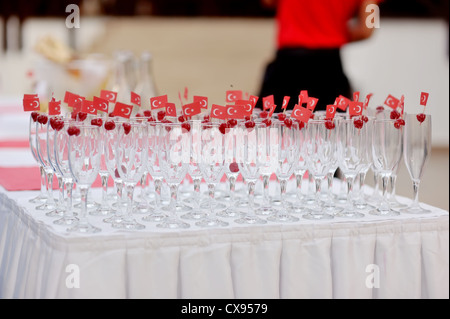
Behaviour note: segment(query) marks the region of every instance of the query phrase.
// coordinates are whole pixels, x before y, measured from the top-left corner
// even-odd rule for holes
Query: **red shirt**
[[[279,0],[276,18],[278,26],[278,35],[277,42],[278,48],[292,47],[321,48],[338,48],[348,42],[348,36],[347,25],[349,20],[357,14],[359,6],[363,0]]]

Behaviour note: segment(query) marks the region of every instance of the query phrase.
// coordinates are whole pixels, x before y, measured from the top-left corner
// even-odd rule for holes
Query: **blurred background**
[[[178,93],[187,87],[191,95],[204,95],[209,97],[211,103],[224,103],[224,91],[233,88],[257,95],[266,64],[274,57],[276,37],[275,12],[262,6],[259,0],[49,0],[33,1],[0,1],[0,105],[19,103],[23,94],[35,92],[44,81],[55,93],[56,98],[61,99],[65,89],[84,95],[96,94],[100,89],[109,87],[115,71],[112,62],[119,52],[127,52],[139,58],[145,51],[151,54],[151,74],[157,94],[167,94],[170,100],[178,101]],[[345,46],[342,51],[344,68],[354,89],[362,94],[375,93],[370,106],[382,105],[388,94],[399,97],[405,94],[405,110],[411,113],[420,113],[419,98],[422,91],[430,93],[427,112],[433,116],[433,149],[420,190],[420,201],[449,210],[449,179],[449,0],[385,0],[380,4],[381,24],[370,39]],[[412,198],[412,184],[404,164],[399,171],[397,194]],[[71,3],[79,6],[79,29],[66,26],[67,19],[73,10],[66,10]],[[372,185],[370,173],[366,180]]]

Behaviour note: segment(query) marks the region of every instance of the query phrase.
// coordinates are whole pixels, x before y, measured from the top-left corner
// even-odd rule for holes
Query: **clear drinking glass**
[[[414,197],[414,202],[409,207],[399,210],[403,213],[417,214],[430,213],[431,211],[420,206],[419,201],[419,187],[424,171],[424,169],[431,153],[432,125],[432,116],[428,114],[423,122],[419,122],[415,114],[407,114],[405,118],[404,147],[404,160],[413,183]]]
[[[287,126],[284,121],[274,120],[271,127],[267,129],[270,131],[270,141],[269,146],[265,145],[260,145],[264,149],[270,148],[270,161],[274,169],[274,172],[280,184],[280,193],[281,207],[273,214],[267,218],[267,221],[288,223],[298,221],[299,219],[292,215],[292,204],[286,201],[286,196],[287,184],[294,171],[299,154],[299,143],[298,139],[299,129],[299,123],[293,121],[292,126]]]
[[[48,159],[47,150],[47,134],[48,120],[48,116],[44,114],[41,115],[47,117],[47,122],[44,124],[37,121],[36,124],[36,136],[35,134],[36,142],[36,149],[39,160],[46,173],[47,181],[47,191],[48,197],[46,201],[42,204],[36,207],[37,210],[44,210],[51,211],[56,209],[57,207],[56,201],[54,200],[53,193],[53,188],[54,170],[50,163]],[[56,213],[55,216],[59,216]]]
[[[127,206],[126,213],[119,223],[112,222],[112,227],[119,228],[139,230],[145,228],[145,226],[137,222],[133,215],[133,211],[134,207],[133,202],[134,191],[135,187],[145,172],[147,163],[147,156],[148,130],[146,124],[138,121],[130,121],[118,126],[118,136],[116,142],[116,166],[126,191],[127,197]]]
[[[387,188],[392,171],[401,159],[403,139],[403,127],[397,128],[394,125],[396,120],[386,119],[376,119],[373,123],[372,146],[373,163],[382,180],[382,198],[375,210],[370,211],[371,214],[385,216],[395,216],[399,215],[399,212],[392,210],[389,204]]]
[[[29,125],[29,140],[30,148],[32,155],[39,167],[41,179],[41,183],[40,192],[37,196],[29,200],[30,203],[43,203],[47,200],[48,196],[46,189],[46,173],[43,166],[40,161],[37,152],[36,136],[37,130],[37,116],[40,114],[37,112],[33,112],[30,114]]]
[[[329,171],[332,164],[332,158],[336,155],[335,151],[336,147],[336,129],[328,129],[325,124],[326,120],[310,120],[306,126],[307,130],[306,141],[306,158],[309,174],[311,174],[313,178],[315,186],[315,202],[310,208],[309,213],[303,215],[304,218],[316,220],[321,219],[330,219],[334,218],[333,215],[325,213],[320,198],[322,181],[323,181]]]
[[[353,201],[353,187],[354,181],[363,166],[362,162],[366,152],[366,148],[370,146],[368,135],[367,123],[360,127],[355,127],[355,119],[346,119],[338,121],[337,128],[337,154],[339,166],[345,177],[347,184],[347,188],[348,192],[347,197],[347,201],[343,211],[338,213],[336,216],[343,217],[359,218],[364,217],[364,214],[358,212]]]
[[[92,225],[88,220],[87,207],[87,199],[89,189],[96,178],[100,169],[100,164],[102,149],[100,127],[88,124],[74,123],[69,126],[68,131],[73,127],[79,130],[79,134],[69,134],[69,141],[68,145],[69,155],[69,165],[70,171],[79,189],[81,198],[81,203],[80,212],[78,216],[79,220],[67,231],[71,232],[88,233],[93,233],[101,231],[101,229]]]
[[[219,129],[220,123],[202,123],[201,128],[201,135],[200,139],[201,149],[201,156],[199,166],[203,177],[208,187],[209,200],[208,201],[208,213],[206,217],[196,222],[196,225],[202,227],[222,227],[227,226],[230,224],[218,218],[216,214],[218,209],[224,209],[222,208],[218,208],[215,196],[215,188],[224,174],[226,161],[225,160],[225,136]]]
[[[188,169],[190,153],[190,142],[189,133],[181,127],[181,123],[160,123],[159,135],[159,140],[158,155],[160,168],[166,182],[170,189],[171,198],[169,206],[161,208],[169,215],[156,226],[162,228],[187,228],[191,226],[180,219],[177,213],[182,212],[187,212],[188,209],[178,210],[178,207],[185,207],[178,204],[177,196],[180,183],[186,176]]]
[[[62,177],[66,190],[66,208],[64,214],[61,218],[54,221],[55,224],[62,225],[71,225],[77,222],[79,220],[74,216],[73,205],[73,199],[72,197],[74,185],[74,180],[70,170],[69,161],[69,134],[68,136],[67,131],[72,121],[66,119],[62,128],[54,131],[54,145],[53,149],[56,166],[60,173]]]
[[[264,123],[255,123],[255,128],[249,128],[245,127],[245,124],[240,124],[238,127],[241,143],[237,153],[237,160],[240,171],[247,184],[248,190],[248,201],[247,212],[241,214],[241,217],[234,221],[240,224],[263,224],[267,222],[256,214],[256,209],[254,201],[255,197],[255,187],[257,182],[261,175],[261,168],[266,167],[268,159],[264,155],[269,153],[265,152],[263,155],[262,152],[267,150],[265,147],[269,141],[267,140],[268,133],[268,129]]]

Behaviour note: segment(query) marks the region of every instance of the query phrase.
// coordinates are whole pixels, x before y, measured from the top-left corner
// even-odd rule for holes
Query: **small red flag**
[[[95,108],[99,111],[108,112],[108,110],[109,102],[105,99],[98,97],[94,96],[93,99],[93,104],[94,108]]]
[[[85,100],[84,99],[81,103],[81,112],[87,113],[88,114],[95,115],[97,114],[97,110],[93,105],[93,101]]]
[[[194,103],[199,103],[202,109],[207,109],[208,107],[208,99],[207,97],[199,96],[194,96],[193,99]]]
[[[60,115],[61,113],[61,101],[56,101],[53,97],[52,99],[49,103],[48,108],[48,113],[50,116],[55,115]]]
[[[426,106],[428,101],[429,95],[429,93],[423,92],[422,91],[420,101],[420,105],[425,106]]]
[[[290,96],[285,96],[283,100],[282,109],[285,110],[286,110],[287,107],[290,99]]]
[[[154,97],[150,98],[151,109],[153,110],[155,109],[164,108],[166,103],[168,102],[167,95],[163,95],[163,96]]]
[[[113,113],[114,117],[115,116],[126,118],[130,118],[133,107],[134,106],[126,104],[119,102],[118,101],[115,105]]]
[[[363,108],[363,104],[364,103],[360,102],[351,101],[349,105],[349,115],[352,116],[358,116],[362,115]]]
[[[131,103],[133,103],[139,106],[140,108],[141,106],[141,99],[140,95],[134,92],[131,92],[131,100],[130,98]]]
[[[314,112],[315,109],[318,103],[318,99],[316,98],[310,97],[307,103],[307,104],[306,108],[312,112]]]
[[[268,96],[263,98],[263,110],[270,109],[268,108],[272,107],[270,106],[275,104],[274,101],[274,96],[272,95]]]
[[[115,103],[117,98],[117,92],[115,92],[107,90],[101,90],[100,95],[100,97],[105,99],[109,101],[110,102]]]
[[[201,113],[201,105],[198,103],[193,102],[195,103],[186,104],[182,106],[183,114],[187,117],[191,117],[193,116]]]
[[[296,105],[292,112],[292,117],[302,122],[306,123],[310,120],[312,113],[309,109],[306,108],[299,105]]]
[[[337,100],[337,108],[338,108],[343,111],[346,111],[351,101],[347,98],[341,95],[340,95]]]
[[[231,102],[235,102],[237,100],[241,100],[243,95],[242,92],[243,91],[237,90],[228,90],[230,91],[226,91],[226,102],[231,103]]]
[[[214,104],[213,104],[211,108],[211,110],[210,114],[211,118],[222,119],[227,119],[227,107]]]
[[[326,110],[326,118],[329,119],[333,119],[335,116],[337,109],[337,105],[335,104],[331,105],[327,105]]]
[[[398,107],[399,101],[400,103],[399,99],[398,99],[391,95],[388,95],[388,96],[384,103],[386,105],[389,107],[390,107],[395,110]]]
[[[40,102],[37,94],[33,95],[24,95],[23,103],[23,107],[24,111],[39,111],[40,109]]]
[[[166,103],[165,106],[166,111],[166,115],[172,117],[176,117],[177,115],[176,108],[174,103]]]

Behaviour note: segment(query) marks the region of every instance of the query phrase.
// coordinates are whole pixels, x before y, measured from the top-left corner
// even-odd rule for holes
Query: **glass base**
[[[29,203],[38,204],[46,202],[48,197],[46,195],[42,194],[39,195],[35,197],[30,199],[29,202]]]
[[[66,211],[65,209],[61,209],[57,208],[59,209],[54,209],[50,211],[45,214],[48,217],[63,217]]]
[[[288,223],[296,222],[300,219],[294,216],[289,213],[282,212],[278,212],[270,216],[266,219],[271,222]]]
[[[276,213],[276,209],[275,209],[271,207],[261,206],[255,210],[255,214],[259,216],[269,216],[275,213]]]
[[[257,216],[250,215],[246,214],[247,215],[244,215],[240,218],[234,221],[239,224],[248,224],[252,225],[259,224],[266,224],[267,222],[267,221]]]
[[[162,211],[167,212],[173,212],[177,214],[181,214],[191,212],[192,210],[192,208],[186,205],[181,204],[177,204],[174,210],[169,206],[165,206],[161,208]]]
[[[46,202],[42,204],[37,206],[35,209],[38,210],[53,210],[57,209],[57,204],[55,203],[50,203]]]
[[[134,219],[123,219],[119,222],[115,222],[111,224],[112,228],[131,230],[141,230],[145,228],[145,226],[139,223]]]
[[[431,210],[426,209],[419,206],[411,206],[409,207],[405,207],[407,208],[400,209],[400,213],[413,214],[426,214],[431,213]]]
[[[217,218],[211,217],[207,217],[195,223],[196,226],[203,227],[225,227],[229,225],[229,223],[221,220]]]
[[[340,214],[344,209],[343,207],[335,206],[327,206],[325,205],[322,210],[323,212],[331,215],[335,215],[335,216]]]
[[[83,234],[92,233],[97,233],[101,231],[101,229],[92,225],[88,223],[75,223],[72,227],[67,229],[68,232],[83,233]]]
[[[90,209],[96,209],[102,206],[99,203],[95,202],[88,202],[87,204],[87,208]],[[79,208],[81,207],[81,203],[78,203],[74,205],[74,208]]]
[[[232,206],[226,209],[219,212],[216,215],[220,217],[229,218],[235,218],[240,216],[241,214],[241,213],[236,207]]]
[[[199,220],[204,218],[207,217],[207,214],[203,212],[197,211],[192,211],[188,213],[181,216],[182,219],[193,220]]]
[[[362,218],[366,216],[362,213],[361,213],[354,211],[350,211],[344,210],[334,215],[337,217],[354,218]]]
[[[227,206],[225,204],[221,203],[215,201],[212,206],[212,209],[217,210],[222,210],[227,208]],[[211,209],[211,207],[209,201],[210,200],[205,200],[201,202],[199,207],[202,209]]]
[[[329,214],[323,213],[319,213],[309,212],[311,213],[304,214],[302,217],[309,220],[329,220],[334,218],[335,217]]]
[[[162,213],[154,212],[146,216],[142,217],[142,220],[148,222],[160,222],[167,218],[169,216],[167,215]]]
[[[408,205],[404,204],[401,203],[396,200],[390,200],[389,202],[389,206],[393,209],[397,210],[398,209],[403,209],[408,207]]]
[[[161,223],[156,225],[158,228],[173,229],[185,229],[190,227],[190,225],[189,224],[178,219],[172,218],[165,218]]]
[[[397,211],[391,209],[389,210],[384,210],[382,211],[378,209],[374,209],[376,210],[372,210],[369,212],[371,215],[382,216],[397,216],[401,214]]]
[[[55,224],[58,225],[65,225],[69,226],[75,224],[79,219],[73,216],[63,216],[63,217],[52,222]]]
[[[142,203],[137,203],[133,208],[133,213],[136,214],[147,214],[153,209],[146,203],[140,202]]]
[[[113,214],[112,216],[107,218],[103,219],[103,222],[108,223],[119,223],[123,220],[123,216],[121,215]]]
[[[114,210],[112,208],[108,207],[100,207],[94,210],[89,212],[90,215],[94,216],[109,217],[113,215],[114,214]]]

